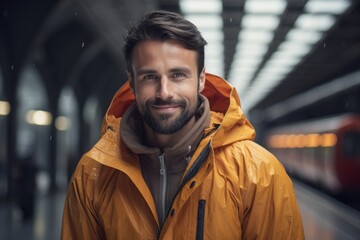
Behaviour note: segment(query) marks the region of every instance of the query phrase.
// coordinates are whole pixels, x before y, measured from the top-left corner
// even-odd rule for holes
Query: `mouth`
[[[179,105],[152,105],[152,107],[156,112],[169,113],[176,111],[179,107]]]

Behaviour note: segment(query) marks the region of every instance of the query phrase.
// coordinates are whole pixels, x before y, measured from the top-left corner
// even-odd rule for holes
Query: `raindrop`
[[[73,14],[76,16],[79,14],[76,12]]]
[[[230,24],[233,20],[233,18],[230,18],[229,20]]]
[[[52,139],[52,134],[50,137],[50,142]]]
[[[326,47],[326,43],[324,43],[323,45],[324,49]]]
[[[11,70],[14,70],[14,65],[11,65]]]
[[[82,42],[82,46],[80,47],[84,47],[84,44],[86,43]]]

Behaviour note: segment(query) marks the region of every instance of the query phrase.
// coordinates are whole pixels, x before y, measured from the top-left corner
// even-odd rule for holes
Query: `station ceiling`
[[[249,2],[254,0],[222,0],[220,4],[220,10],[212,10],[214,15],[222,21],[219,25],[214,26],[221,36],[213,41],[219,41],[220,47],[211,49],[209,55],[221,60],[220,69],[213,69],[238,88],[243,106],[249,111],[262,111],[297,95],[356,71],[360,68],[360,5],[358,1],[345,0],[347,4],[343,11],[334,8],[330,14],[323,9],[312,10],[307,6],[312,0],[294,0],[282,1],[286,4],[276,13],[270,13],[263,9],[258,12],[249,9]],[[122,57],[122,42],[126,28],[140,16],[149,10],[162,9],[178,12],[190,17],[195,14],[206,15],[201,9],[188,13],[184,13],[184,1],[174,0],[148,1],[144,0],[122,1],[108,0],[100,1],[88,0],[32,1],[1,2],[0,40],[1,63],[4,74],[15,77],[11,72],[30,62],[39,69],[46,80],[48,91],[57,97],[58,89],[65,85],[69,85],[73,87],[81,105],[89,94],[96,94],[102,101],[104,111],[115,91],[126,81],[124,65]],[[238,44],[247,37],[243,35],[253,29],[260,36],[265,28],[271,36],[266,40],[249,40],[253,44],[247,46],[254,51],[247,51],[246,60],[258,57],[254,65],[242,65],[244,60],[236,60],[245,50]],[[283,56],[279,52],[284,49],[297,50],[298,59],[285,61],[290,68],[277,69],[270,63],[276,55]],[[320,18],[302,21],[310,27],[299,34],[304,37],[295,44],[285,43],[291,38],[289,33],[304,27],[298,21],[306,15]],[[264,23],[252,25],[249,15],[266,17]],[[266,45],[254,45],[258,41],[266,41]],[[343,2],[340,0],[327,0],[326,2]],[[278,72],[277,76],[270,76],[270,72]],[[320,24],[326,24],[326,20],[330,21],[327,27]],[[272,84],[265,80],[273,79]],[[210,30],[213,26],[204,26]],[[220,55],[214,52],[218,49]],[[210,73],[213,66],[209,66]],[[249,25],[245,25],[246,20]]]

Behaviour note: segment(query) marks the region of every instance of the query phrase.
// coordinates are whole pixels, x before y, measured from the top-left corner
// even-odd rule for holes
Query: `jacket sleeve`
[[[264,149],[263,153],[266,160],[258,160],[254,159],[256,172],[250,182],[248,186],[250,190],[245,197],[245,203],[246,207],[243,222],[243,239],[256,239],[279,240],[300,240],[304,239],[304,235],[302,221],[295,196],[292,183],[285,170],[278,160]]]
[[[101,226],[98,221],[96,212],[93,205],[95,203],[91,197],[93,194],[93,185],[84,170],[84,167],[81,160],[78,166],[69,185],[66,196],[63,213],[61,236],[61,240],[78,240],[85,239],[89,240],[96,239],[105,239]]]

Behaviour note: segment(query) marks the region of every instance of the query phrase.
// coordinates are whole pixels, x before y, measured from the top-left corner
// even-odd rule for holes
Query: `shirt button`
[[[193,188],[195,186],[196,182],[197,181],[192,181],[190,185],[190,188]]]

